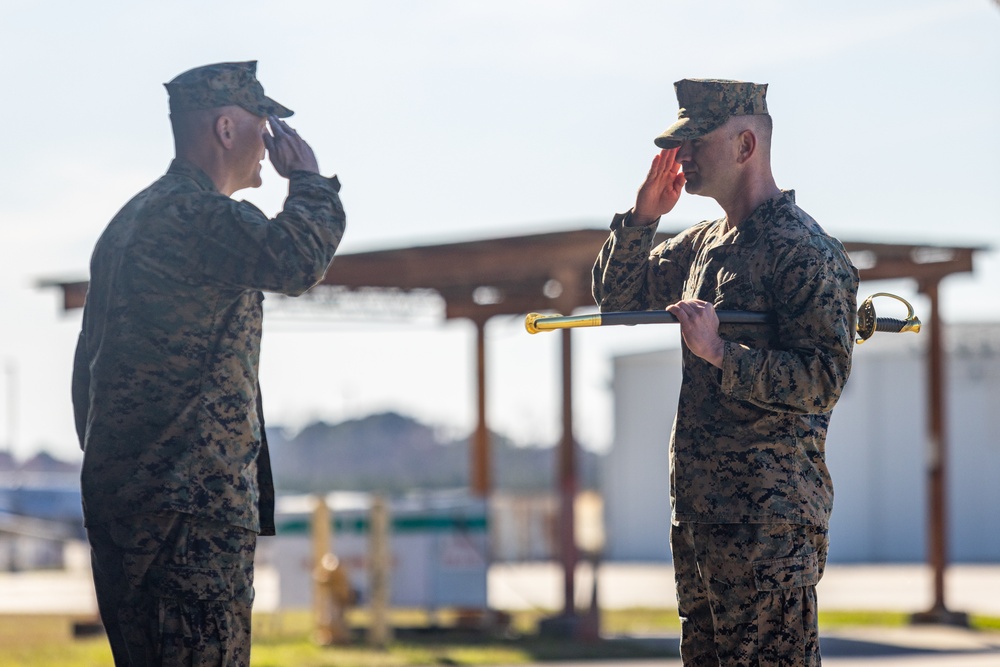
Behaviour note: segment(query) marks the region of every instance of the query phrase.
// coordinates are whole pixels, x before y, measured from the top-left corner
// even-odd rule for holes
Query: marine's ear
[[[214,125],[214,133],[216,137],[225,148],[231,149],[235,141],[236,132],[235,129],[235,120],[227,114],[223,113],[216,118]]]
[[[740,132],[737,138],[738,143],[737,150],[737,161],[742,164],[749,160],[757,150],[757,139],[756,135],[752,129],[748,128]]]

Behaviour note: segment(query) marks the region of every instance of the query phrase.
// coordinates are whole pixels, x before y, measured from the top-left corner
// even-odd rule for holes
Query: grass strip
[[[312,642],[311,616],[307,610],[255,615],[255,631],[251,667],[276,667],[290,665],[305,667],[400,667],[414,665],[515,665],[541,661],[589,659],[620,660],[676,656],[676,639],[680,627],[675,609],[638,609],[607,610],[601,613],[602,636],[613,639],[590,642],[538,638],[535,632],[539,621],[553,612],[542,610],[512,613],[507,631],[494,633],[456,632],[454,624],[457,614],[448,610],[433,614],[418,610],[393,610],[391,621],[399,629],[394,640],[385,650],[368,648],[363,639],[368,620],[365,610],[353,610],[347,617],[357,639],[346,646],[322,647]],[[62,615],[30,615],[26,616],[0,616],[0,667],[102,667],[111,663],[110,650],[103,635],[74,637],[73,622],[94,620]],[[910,613],[891,611],[827,611],[820,614],[821,631],[854,627],[903,627],[909,624]],[[971,628],[984,632],[1000,632],[1000,617],[971,615]]]

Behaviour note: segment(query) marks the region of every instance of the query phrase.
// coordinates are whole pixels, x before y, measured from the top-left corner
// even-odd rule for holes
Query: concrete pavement
[[[981,633],[966,629],[934,626],[930,627],[880,628],[863,628],[822,633],[821,640],[824,667],[1000,667],[1000,633]],[[666,667],[681,667],[680,658],[659,658],[610,661],[548,661],[536,664],[531,667]],[[651,643],[666,653],[676,651],[678,636],[662,636],[630,639]]]
[[[917,612],[929,609],[933,601],[931,572],[925,565],[830,565],[818,588],[820,607],[825,610],[867,610]],[[96,610],[88,562],[81,557],[69,570],[14,573],[0,572],[0,613],[85,613]],[[506,610],[535,609],[557,610],[562,607],[562,571],[556,563],[493,564],[488,576],[488,598],[491,608]],[[673,571],[670,565],[616,563],[601,565],[598,575],[598,591],[601,608],[616,609],[633,607],[668,608],[674,605]],[[1000,569],[999,565],[956,565],[949,568],[946,579],[946,602],[951,610],[1000,617]],[[255,586],[257,590],[256,609],[264,611],[275,609],[279,583],[276,573],[269,568],[258,568]],[[589,605],[593,577],[589,566],[580,566],[576,581],[578,608]]]
[[[918,612],[930,609],[933,602],[932,571],[924,564],[891,564],[887,565],[830,565],[818,587],[819,606],[825,610],[868,610]],[[601,608],[610,609],[636,607],[663,608],[675,605],[673,571],[671,565],[630,563],[607,563],[598,569],[598,592]],[[562,607],[562,569],[555,563],[495,564],[490,568],[488,594],[491,607],[501,609],[558,609]],[[949,608],[965,612],[1000,617],[1000,564],[982,565],[952,565],[946,573],[946,602]],[[577,606],[582,607],[589,603],[593,578],[589,566],[581,564],[576,577]]]
[[[880,666],[913,667],[1000,667],[1000,633],[981,633],[966,629],[934,626],[896,628],[862,628],[821,633],[823,664],[827,667],[863,667]],[[629,661],[629,667],[675,667],[681,665],[680,659]],[[678,637],[664,637],[657,641],[668,642],[671,648],[676,647]],[[560,663],[559,667],[584,667],[584,664]],[[602,663],[585,663],[591,667],[596,667]],[[600,667],[611,667],[609,663]]]
[[[905,656],[870,658],[857,658],[853,657],[835,658],[823,657],[823,667],[999,667],[1000,653],[976,655],[960,655],[948,653],[944,654],[917,656]],[[584,661],[586,662],[548,662],[530,667],[622,667],[623,662]],[[627,667],[679,667],[683,664],[678,658],[667,660],[640,660],[628,661]]]

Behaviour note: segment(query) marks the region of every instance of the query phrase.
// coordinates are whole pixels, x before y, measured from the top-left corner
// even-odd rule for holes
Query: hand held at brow
[[[274,116],[270,116],[268,120],[270,132],[265,130],[263,137],[270,161],[280,176],[288,178],[293,171],[305,171],[313,173],[319,173],[318,163],[312,148],[284,121]]]

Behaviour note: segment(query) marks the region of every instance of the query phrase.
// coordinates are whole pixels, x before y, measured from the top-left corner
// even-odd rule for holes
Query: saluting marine
[[[683,342],[683,380],[670,446],[671,541],[682,630],[681,655],[688,666],[817,665],[819,656],[815,586],[824,572],[833,488],[824,453],[829,418],[849,376],[855,334],[858,275],[842,245],[796,204],[794,192],[778,189],[770,168],[772,121],[766,105],[766,84],[724,80],[686,79],[675,83],[679,119],[654,141],[660,149],[630,211],[613,217],[610,237],[594,264],[593,294],[602,311],[666,309],[680,322]],[[672,210],[683,191],[716,199],[725,217],[696,224],[653,249],[652,240],[660,217]],[[769,312],[769,325],[719,324],[716,309]]]
[[[249,665],[254,552],[257,534],[274,534],[274,493],[262,416],[258,376],[263,290],[298,296],[322,279],[343,236],[345,221],[337,178],[321,177],[313,150],[282,120],[293,112],[264,95],[254,62],[234,62],[192,68],[167,84],[176,155],[166,174],[127,203],[104,230],[92,255],[89,287],[73,373],[73,405],[83,455],[82,494],[100,612],[117,665]],[[230,198],[239,189],[260,186],[265,149],[276,171],[290,183],[283,210],[271,220],[251,204]]]

